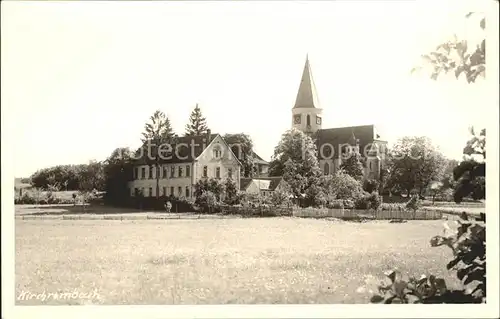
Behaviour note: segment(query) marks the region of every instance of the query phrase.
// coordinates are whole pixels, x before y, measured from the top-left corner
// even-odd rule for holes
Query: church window
[[[329,175],[330,173],[330,167],[328,163],[325,163],[324,166],[324,175]]]
[[[321,125],[321,117],[317,116],[316,119],[316,123],[317,125]]]
[[[207,177],[208,175],[208,170],[207,166],[204,166],[203,169],[203,177]]]
[[[306,122],[307,126],[310,126],[311,125],[310,120],[310,116],[308,113]]]

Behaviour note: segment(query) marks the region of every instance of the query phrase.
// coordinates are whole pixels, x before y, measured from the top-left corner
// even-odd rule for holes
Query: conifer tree
[[[350,176],[359,181],[362,181],[364,176],[364,171],[363,164],[361,161],[361,155],[357,152],[352,152],[343,162],[340,168],[344,170],[346,174],[350,175]]]
[[[189,120],[189,122],[186,126],[186,131],[185,136],[195,136],[202,135],[206,133],[208,129],[206,122],[206,118],[204,117],[203,116],[200,108],[197,103],[194,109],[191,113]]]

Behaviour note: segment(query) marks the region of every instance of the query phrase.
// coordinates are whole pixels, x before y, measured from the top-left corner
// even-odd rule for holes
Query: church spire
[[[306,55],[306,60],[300,84],[295,103],[294,108],[319,108],[319,103],[314,82],[313,79],[310,65],[308,55]]]

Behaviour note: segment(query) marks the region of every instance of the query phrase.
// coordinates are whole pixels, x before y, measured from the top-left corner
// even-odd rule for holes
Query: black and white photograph
[[[495,318],[499,317],[498,218],[498,3],[494,1],[2,1],[2,273],[3,317],[71,316],[103,312],[106,316],[220,318],[440,317]],[[384,304],[407,304],[404,308]],[[487,276],[486,255],[490,261]]]

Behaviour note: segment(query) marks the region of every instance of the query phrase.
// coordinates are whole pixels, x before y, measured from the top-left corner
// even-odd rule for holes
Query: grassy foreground
[[[97,296],[75,299],[17,300],[16,304],[181,304],[282,303],[367,303],[375,286],[383,276],[383,271],[397,266],[404,272],[416,275],[428,272],[443,276],[452,287],[456,283],[453,274],[446,270],[446,263],[452,255],[448,248],[429,248],[429,238],[442,232],[442,221],[411,221],[401,224],[391,224],[386,221],[363,223],[291,218],[235,219],[210,220],[124,221],[86,221],[40,220],[28,221],[16,220],[16,297],[26,294],[69,292],[90,293],[97,290]]]

